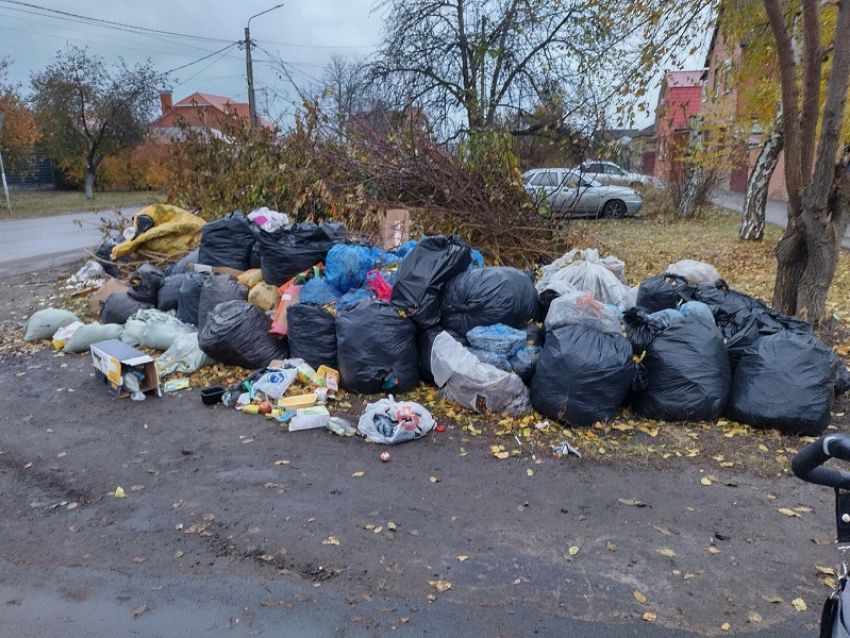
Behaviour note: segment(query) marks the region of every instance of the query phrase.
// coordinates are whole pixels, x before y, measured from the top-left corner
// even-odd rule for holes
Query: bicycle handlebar
[[[831,458],[835,458],[846,461],[850,461],[850,435],[837,433],[822,436],[816,441],[808,445],[795,455],[792,461],[792,469],[795,475],[806,482],[825,486],[850,490],[850,472],[822,466]]]

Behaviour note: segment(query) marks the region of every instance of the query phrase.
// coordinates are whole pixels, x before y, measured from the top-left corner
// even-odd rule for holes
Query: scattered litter
[[[565,440],[559,444],[552,446],[553,451],[561,454],[564,456],[568,456],[569,454],[573,454],[581,459],[582,454],[567,441]]]

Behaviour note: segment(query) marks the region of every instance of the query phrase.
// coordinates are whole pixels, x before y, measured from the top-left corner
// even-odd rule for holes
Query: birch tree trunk
[[[774,172],[784,145],[784,135],[782,125],[782,109],[780,104],[777,109],[774,127],[763,142],[755,164],[748,178],[741,224],[739,231],[739,238],[743,240],[758,241],[763,239],[765,223],[765,212],[769,182]]]

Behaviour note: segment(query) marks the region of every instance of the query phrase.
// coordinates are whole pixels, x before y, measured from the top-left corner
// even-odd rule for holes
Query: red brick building
[[[682,162],[689,140],[691,118],[700,113],[702,93],[702,70],[686,70],[684,71],[667,71],[661,85],[656,113],[656,145],[655,162],[653,175],[662,180],[672,179],[675,170],[682,168]]]
[[[197,127],[205,126],[214,132],[220,134],[222,121],[226,117],[233,114],[246,120],[250,119],[249,104],[236,102],[228,98],[199,92],[194,93],[175,104],[172,103],[172,95],[169,91],[160,95],[162,114],[152,125],[153,130],[161,133],[168,137],[172,137],[178,133],[177,122],[182,119],[192,126]],[[258,117],[257,121],[259,126],[274,128],[271,123],[262,118]]]

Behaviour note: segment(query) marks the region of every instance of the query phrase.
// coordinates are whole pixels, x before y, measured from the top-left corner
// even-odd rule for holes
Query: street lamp
[[[252,16],[248,20],[245,30],[245,37],[246,59],[249,106],[250,123],[252,130],[256,130],[257,120],[256,105],[254,92],[250,32],[250,22],[252,19],[284,6],[282,3]]]

